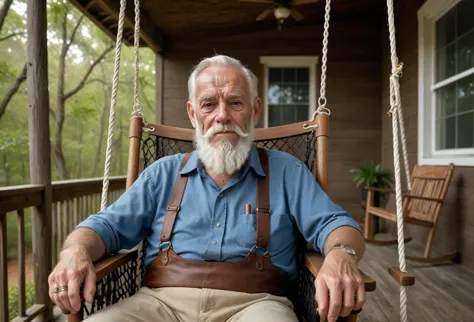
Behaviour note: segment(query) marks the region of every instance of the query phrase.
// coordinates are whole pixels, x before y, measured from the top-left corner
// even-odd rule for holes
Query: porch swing
[[[255,129],[255,146],[266,149],[275,149],[289,153],[305,163],[323,190],[327,190],[328,176],[327,172],[328,156],[328,123],[330,111],[326,106],[325,88],[326,84],[327,51],[331,0],[326,0],[323,44],[322,69],[320,95],[317,109],[310,120],[282,126]],[[126,187],[128,189],[138,177],[141,168],[146,167],[162,157],[178,153],[185,153],[193,151],[193,130],[149,123],[145,119],[140,106],[138,91],[140,14],[139,0],[134,0],[135,12],[134,49],[135,53],[134,76],[134,102],[130,128],[130,140]],[[144,285],[146,238],[135,249],[110,256],[95,263],[97,282],[96,294],[91,305],[82,304],[82,308],[77,314],[69,314],[68,322],[82,321],[84,317],[113,304],[136,293],[139,288]],[[322,256],[311,249],[300,234],[297,258],[298,264],[298,279],[288,296],[294,303],[296,313],[300,321],[319,321],[316,308],[314,282],[324,260]],[[394,40],[393,0],[387,0],[389,19],[392,56],[392,73],[390,90],[391,96],[391,110],[394,134],[394,158],[396,173],[397,217],[399,240],[403,240],[403,223],[398,152],[398,122],[402,119],[397,117],[400,106],[400,99],[398,79],[399,73]],[[101,207],[105,208],[107,204],[108,186],[110,173],[111,153],[115,115],[115,111],[126,0],[120,0],[120,6],[111,102]],[[400,307],[401,321],[407,321],[406,298],[406,286],[414,284],[414,278],[405,271],[404,244],[399,242],[399,252],[400,268],[389,267],[389,272],[401,286],[400,293]],[[375,290],[375,280],[361,272],[367,292]],[[337,321],[355,322],[359,312],[353,312],[348,316]]]

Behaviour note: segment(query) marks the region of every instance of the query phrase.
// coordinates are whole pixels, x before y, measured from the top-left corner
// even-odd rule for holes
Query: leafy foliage
[[[8,293],[9,320],[13,320],[17,316],[19,315],[19,289],[18,284],[9,288]],[[34,285],[33,281],[29,280],[25,284],[25,292],[26,306],[27,308],[34,304]]]
[[[356,188],[363,184],[365,186],[369,186],[379,188],[392,188],[394,183],[394,179],[393,174],[390,170],[384,168],[382,164],[377,164],[373,162],[365,162],[364,166],[356,168],[350,170],[350,173],[354,173],[353,180],[356,184]]]
[[[94,171],[96,160],[100,160],[96,175],[102,175],[104,166],[106,139],[102,141],[102,148],[97,159],[99,139],[101,135],[106,138],[108,125],[108,110],[110,106],[110,91],[114,66],[113,50],[93,71],[83,89],[66,101],[63,137],[63,148],[70,179],[89,177]],[[26,86],[25,81],[7,106],[5,114],[0,118],[0,186],[25,184],[29,183],[28,113]],[[54,143],[56,123],[53,116],[57,108],[58,72],[58,60],[62,44],[63,24],[65,20],[68,42],[82,14],[68,0],[47,0],[48,16],[48,66],[50,102],[50,138]],[[66,57],[66,69],[64,77],[65,93],[77,87],[91,63],[115,41],[109,37],[85,17],[80,25]],[[116,133],[111,175],[122,175],[126,173],[127,155],[128,129],[133,103],[133,48],[123,46],[121,57],[120,84],[117,99],[115,129]],[[3,40],[0,47],[0,100],[3,98],[22,69],[26,59],[26,35],[20,35]],[[145,115],[148,121],[153,122],[154,114],[155,55],[150,49],[140,48],[140,97]],[[15,32],[26,32],[26,0],[14,0],[0,34],[0,38]],[[52,180],[59,180],[52,153]],[[101,117],[105,106],[106,110],[105,124],[101,128]],[[125,135],[119,135],[120,128]],[[123,147],[120,154],[118,147]]]

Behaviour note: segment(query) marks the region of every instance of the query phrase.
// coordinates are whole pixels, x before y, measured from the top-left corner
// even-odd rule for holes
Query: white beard
[[[199,158],[207,168],[218,174],[222,174],[226,173],[230,175],[239,169],[244,164],[248,157],[254,138],[254,129],[253,114],[249,126],[249,132],[245,133],[236,125],[226,124],[228,125],[217,124],[212,127],[204,134],[202,134],[202,129],[196,119],[195,142]],[[222,132],[224,131],[233,131],[239,135],[239,140],[237,146],[234,147],[226,138],[222,139],[218,142],[216,148],[209,143],[209,138],[216,133]]]

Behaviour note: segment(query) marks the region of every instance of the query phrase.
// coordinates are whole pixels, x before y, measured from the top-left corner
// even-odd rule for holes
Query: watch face
[[[351,254],[355,255],[355,251],[350,247],[346,246],[343,246],[344,251],[345,251]]]

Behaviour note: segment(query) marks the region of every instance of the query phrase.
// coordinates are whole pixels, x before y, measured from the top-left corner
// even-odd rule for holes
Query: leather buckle
[[[171,241],[162,241],[158,246],[158,250],[161,251],[167,251],[172,249],[172,245]],[[167,246],[167,248],[163,248],[163,244],[165,246]]]
[[[256,210],[258,212],[266,213],[270,214],[270,212],[271,212],[269,208],[257,207]]]
[[[261,249],[263,252],[263,250],[265,251],[263,255],[263,256],[267,256],[269,253],[267,248],[260,247],[255,244],[250,250],[250,252],[255,253],[256,253],[257,248],[258,249]]]
[[[167,211],[178,212],[180,210],[180,206],[176,206],[170,205],[167,207]]]

